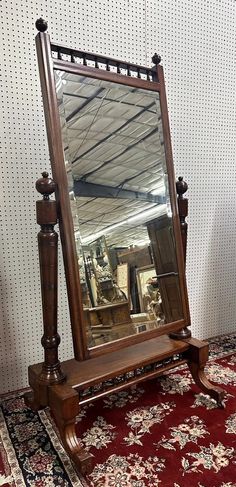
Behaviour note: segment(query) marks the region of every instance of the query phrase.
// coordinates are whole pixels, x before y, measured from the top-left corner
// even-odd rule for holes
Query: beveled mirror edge
[[[52,56],[51,45],[49,35],[44,32],[39,32],[36,37],[36,42],[45,116],[51,165],[53,177],[56,183],[56,198],[58,207],[59,223],[67,287],[75,360],[81,360],[132,344],[175,331],[190,325],[190,317],[184,267],[184,260],[177,204],[173,162],[172,155],[163,71],[162,66],[157,66],[157,75],[161,82],[149,81],[104,71],[86,66],[76,65],[68,61],[54,60]],[[82,302],[79,273],[70,206],[67,180],[64,162],[64,156],[54,77],[54,69],[62,69],[66,71],[101,78],[98,74],[103,73],[104,79],[131,86],[136,86],[150,90],[159,92],[161,107],[164,119],[163,128],[165,143],[166,161],[168,169],[169,186],[177,253],[177,260],[184,319],[164,325],[158,329],[141,333],[132,337],[123,338],[107,344],[103,344],[88,350],[84,327],[79,325],[83,322],[82,309]]]

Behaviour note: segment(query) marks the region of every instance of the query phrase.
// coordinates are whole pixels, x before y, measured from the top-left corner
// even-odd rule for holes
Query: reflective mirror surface
[[[183,317],[170,202],[159,97],[159,93],[59,71],[55,71],[55,76],[69,190],[80,273],[85,323],[89,347],[150,330],[178,320]]]

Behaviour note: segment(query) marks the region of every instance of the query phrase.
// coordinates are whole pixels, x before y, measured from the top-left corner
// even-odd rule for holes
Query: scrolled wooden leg
[[[221,388],[211,383],[208,379],[205,374],[204,368],[208,359],[209,353],[209,347],[208,343],[192,338],[186,341],[189,343],[190,347],[187,353],[188,357],[188,365],[193,378],[195,382],[204,393],[209,394],[212,398],[216,400],[218,407],[224,408],[224,404],[223,401],[226,395],[225,391]]]
[[[92,469],[92,455],[87,452],[83,448],[77,437],[75,429],[76,417],[79,412],[79,398],[78,393],[66,384],[51,386],[49,390],[49,404],[55,419],[60,435],[62,443],[64,447],[74,464],[77,470],[84,475],[90,473]]]
[[[225,395],[225,391],[219,387],[212,384],[211,383],[207,378],[204,371],[204,368],[200,368],[199,364],[189,362],[189,368],[193,378],[195,382],[203,392],[210,395],[213,399],[215,399],[219,408],[223,408],[225,407],[223,402]]]
[[[89,474],[92,470],[92,465],[91,461],[93,456],[87,452],[82,447],[76,435],[75,428],[75,417],[74,421],[69,424],[68,423],[63,425],[62,430],[59,426],[59,429],[64,447],[75,465],[77,470],[84,475]]]

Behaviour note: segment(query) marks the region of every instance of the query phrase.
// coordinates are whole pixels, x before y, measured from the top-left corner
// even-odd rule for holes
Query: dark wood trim
[[[99,356],[100,355],[118,350],[128,346],[146,341],[151,339],[157,337],[167,334],[172,331],[177,331],[181,329],[185,324],[185,320],[180,320],[172,323],[163,325],[156,329],[155,330],[145,331],[138,334],[119,339],[111,342],[99,345],[89,349],[89,354],[90,358]]]
[[[186,191],[187,191],[188,187],[187,182],[183,181],[183,177],[179,177],[177,182],[176,183],[177,199],[179,216],[182,241],[183,250],[184,258],[184,264],[186,268],[187,248],[187,243],[188,223],[186,222],[186,218],[188,215],[188,198],[184,198],[183,196]]]
[[[160,369],[153,372],[146,373],[145,376],[135,377],[134,379],[130,380],[125,384],[117,385],[109,390],[109,394],[113,393],[113,392],[117,394],[119,392],[125,389],[134,385],[136,386],[138,384],[144,381],[145,380],[150,380],[163,375],[165,371],[166,372],[176,367],[181,367],[179,366],[184,365],[187,363],[187,359],[185,358],[186,359],[178,360],[173,366],[173,362],[169,365],[163,365]],[[108,391],[104,391],[95,395],[93,395],[93,401],[98,400],[107,396],[108,395]],[[87,399],[82,399],[79,401],[80,405],[83,405],[87,404],[91,402],[91,398],[85,398]]]
[[[132,345],[121,350],[117,350],[99,357],[95,357],[87,361],[79,362],[73,359],[62,362],[63,370],[65,371],[67,379],[65,384],[58,385],[57,388],[61,389],[70,387],[79,391],[85,391],[89,388],[108,381],[115,378],[132,371],[136,371],[140,368],[144,369],[143,374],[134,374],[133,378],[139,381],[139,375],[145,380],[146,374],[145,367],[151,364],[159,365],[155,370],[162,371],[164,367],[174,368],[179,360],[185,360],[190,364],[194,364],[201,369],[205,366],[208,355],[208,350],[209,346],[207,342],[197,340],[197,339],[174,340],[165,335],[161,337],[153,338],[142,343]],[[34,389],[43,364],[39,364],[31,365],[29,369],[30,384]],[[119,380],[115,385],[111,385],[113,392],[120,387]],[[212,395],[211,391],[219,389],[210,386],[207,393]],[[107,384],[106,396],[110,393],[109,384]],[[129,381],[130,377],[126,377],[126,385],[129,386]],[[94,394],[89,397],[92,402]],[[175,356],[175,360],[171,359]]]
[[[189,347],[188,342],[171,340],[166,334],[161,337],[156,337],[142,343],[137,344],[133,344],[120,350],[115,350],[102,356],[94,357],[87,361],[83,361],[79,363],[74,359],[63,361],[62,365],[67,378],[66,385],[74,388],[80,391],[87,389],[87,388],[116,377],[127,372],[131,371],[155,362],[160,362],[177,354],[187,351]],[[31,375],[31,385],[35,376],[37,376],[41,369],[42,364],[37,364],[30,367]]]
[[[190,324],[187,295],[183,262],[183,256],[180,231],[175,193],[175,187],[168,117],[165,92],[163,68],[157,65],[157,77],[159,83],[144,80],[82,65],[65,61],[52,59],[50,40],[48,34],[39,33],[36,38],[36,42],[39,61],[42,89],[45,108],[51,163],[52,163],[53,177],[57,184],[56,198],[58,203],[60,229],[67,284],[75,356],[77,360],[83,360],[90,357],[118,347],[126,346],[127,338],[116,341],[112,344],[102,344],[95,351],[87,349],[87,342],[85,334],[85,326],[83,326],[82,305],[81,293],[72,219],[69,200],[67,179],[64,162],[64,156],[60,126],[53,69],[63,69],[68,72],[119,83],[126,85],[159,92],[163,123],[167,169],[170,175],[170,194],[173,216],[173,223],[176,242],[177,257],[180,279],[180,286],[183,305],[183,319],[180,328],[178,323],[170,323],[157,330],[153,330],[155,336],[164,334],[172,330],[174,331]],[[131,337],[132,343],[138,342],[145,339],[145,334],[150,337],[149,332],[143,332],[143,334]]]
[[[197,340],[173,340],[164,335],[160,339],[156,338],[145,342],[124,348],[103,356],[94,358],[88,361],[79,362],[73,359],[61,363],[68,379],[65,383],[48,386],[44,393],[43,406],[49,406],[56,421],[63,445],[74,463],[77,470],[87,474],[91,469],[91,456],[82,447],[77,437],[75,427],[80,405],[121,390],[162,374],[166,371],[174,368],[187,362],[191,372],[200,389],[215,399],[219,407],[223,407],[225,394],[223,390],[209,382],[204,373],[204,368],[208,355],[208,343]],[[38,378],[43,364],[37,364],[29,367],[29,381],[33,391],[30,405],[35,408],[42,403],[42,391],[40,391]],[[89,390],[92,389],[90,397],[82,397],[80,391]],[[116,383],[116,377],[124,376],[125,383]],[[101,393],[93,391],[93,386],[101,385]]]
[[[161,88],[160,83],[154,82],[149,81],[131,76],[127,76],[104,70],[78,64],[72,63],[68,61],[61,60],[57,60],[52,58],[53,66],[55,70],[63,70],[71,74],[75,74],[90,77],[101,80],[103,80],[126,85],[138,88],[155,91],[160,91]]]
[[[178,209],[176,194],[176,187],[172,151],[170,133],[169,121],[167,107],[167,102],[165,88],[163,67],[159,65],[157,67],[157,76],[161,85],[160,98],[161,111],[162,115],[162,120],[166,161],[169,185],[174,232],[176,243],[176,247],[177,263],[179,275],[180,290],[182,298],[183,312],[185,323],[188,327],[191,323],[188,300],[185,271],[183,250]]]
[[[44,107],[49,149],[53,178],[56,184],[56,197],[62,247],[67,286],[73,342],[75,358],[79,360],[84,360],[87,356],[87,351],[85,334],[82,324],[82,299],[74,235],[72,216],[70,206],[67,177],[65,169],[64,156],[59,114],[58,110],[52,58],[51,57],[51,48],[49,35],[45,33],[39,33],[36,37],[36,43]]]
[[[48,177],[48,173],[42,173],[43,178],[39,179],[36,184],[37,190],[43,195],[43,199],[36,202],[37,216],[37,223],[42,227],[38,235],[38,242],[40,269],[41,286],[43,317],[43,324],[44,332],[41,342],[44,348],[44,361],[39,379],[43,384],[59,383],[65,380],[65,376],[61,369],[60,363],[58,359],[58,347],[60,343],[60,337],[58,333],[57,320],[58,294],[58,235],[54,228],[57,223],[57,212],[55,200],[50,200],[50,196],[55,190],[55,184],[53,180]]]
[[[183,198],[183,194],[187,191],[188,187],[186,182],[184,182],[182,177],[179,177],[176,184],[178,209],[179,213],[180,225],[182,244],[183,248],[184,260],[184,265],[186,268],[186,263],[187,241],[187,235],[188,225],[185,219],[188,214],[188,198]],[[180,330],[176,332],[171,332],[170,337],[174,339],[180,339],[180,340],[191,337],[191,330],[187,327],[185,327]]]
[[[127,62],[123,60],[121,60],[108,56],[78,49],[72,49],[58,43],[51,43],[51,48],[52,52],[60,52],[69,55],[72,53],[81,57],[85,56],[87,60],[93,60],[96,58],[98,62],[109,61],[109,65],[115,66],[119,65],[120,68],[126,67],[127,65],[131,67],[137,69],[145,71],[143,72],[150,71],[151,71],[151,67],[136,64],[131,62]]]
[[[61,69],[63,65],[68,67],[69,72],[82,72],[86,75],[101,78],[102,70],[92,68],[81,69],[73,63],[54,63],[51,56],[51,47],[49,37],[45,32],[47,24],[42,18],[35,23],[39,31],[36,41],[52,170],[56,186],[52,191],[48,179],[45,201],[38,203],[38,222],[42,227],[42,234],[40,238],[40,259],[42,272],[45,336],[43,343],[45,350],[45,364],[37,364],[29,367],[29,382],[33,391],[24,398],[32,408],[37,409],[43,406],[49,406],[55,419],[63,445],[78,470],[85,474],[91,472],[91,455],[83,449],[76,435],[76,420],[81,404],[123,389],[139,382],[159,375],[165,371],[187,362],[194,379],[201,389],[215,399],[221,408],[223,404],[224,392],[218,387],[211,384],[203,373],[208,356],[208,344],[194,339],[175,340],[165,334],[180,329],[190,324],[184,265],[184,259],[175,189],[175,183],[163,70],[159,65],[153,71],[153,78],[160,80],[159,84],[103,71],[104,79],[142,88],[150,85],[149,89],[159,91],[160,97],[167,168],[169,176],[170,195],[177,255],[177,259],[184,316],[183,320],[164,325],[156,330],[123,339],[88,350],[82,318],[83,311],[73,224],[68,191],[68,187],[54,77],[54,68]],[[57,349],[58,345],[56,311],[57,284],[56,279],[57,262],[56,255],[57,238],[54,231],[55,217],[59,217],[60,230],[68,293],[75,358],[64,362],[58,367]],[[46,257],[47,247],[52,245],[49,262],[52,267],[47,275],[45,266],[48,272]],[[55,189],[56,203],[49,205],[48,196]],[[161,60],[156,53],[153,58],[155,65]],[[45,191],[45,181],[41,181],[39,186]],[[47,243],[44,249],[44,238]],[[56,366],[56,377],[53,375]]]

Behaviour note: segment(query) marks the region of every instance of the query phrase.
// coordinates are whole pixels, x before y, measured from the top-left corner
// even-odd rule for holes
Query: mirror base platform
[[[89,473],[92,468],[92,456],[83,449],[75,433],[76,418],[82,405],[113,393],[118,392],[142,381],[154,378],[173,368],[187,363],[194,380],[201,390],[216,400],[218,407],[224,407],[223,402],[225,392],[220,388],[210,383],[204,374],[204,368],[208,358],[209,347],[207,342],[197,340],[193,338],[182,340],[175,340],[166,335],[150,339],[143,342],[90,359],[79,362],[73,359],[62,362],[61,366],[66,378],[63,382],[56,384],[43,383],[40,379],[42,364],[33,365],[29,367],[29,382],[33,392],[25,394],[25,401],[28,406],[36,410],[48,406],[56,422],[60,435],[62,444],[69,455],[77,470],[84,475]]]

